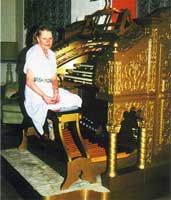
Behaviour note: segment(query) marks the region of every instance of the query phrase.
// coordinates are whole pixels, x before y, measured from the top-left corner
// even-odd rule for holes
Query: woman
[[[28,115],[25,108],[24,103],[25,98],[24,94],[25,88],[26,77],[23,71],[26,59],[26,54],[29,49],[34,45],[33,42],[33,37],[37,29],[37,26],[33,26],[27,31],[25,45],[26,45],[20,52],[17,59],[16,69],[17,75],[18,73],[19,90],[19,103],[21,111],[25,119],[24,122],[29,120],[30,121],[28,118]]]
[[[53,41],[53,37],[51,29],[45,26],[40,26],[37,30],[35,34],[36,44],[29,49],[26,55],[26,62],[24,68],[24,72],[26,75],[25,100],[24,104],[27,112],[34,124],[38,132],[42,135],[44,134],[43,128],[47,114],[48,110],[58,110],[65,109],[73,107],[81,107],[82,101],[79,96],[61,88],[58,88],[58,84],[56,72],[56,58],[55,54],[51,49]]]

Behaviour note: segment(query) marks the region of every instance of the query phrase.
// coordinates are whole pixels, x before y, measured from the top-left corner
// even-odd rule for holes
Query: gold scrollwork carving
[[[154,115],[155,105],[155,101],[153,100],[148,100],[146,105],[145,114],[145,124],[147,135],[146,146],[147,144],[146,148],[147,146],[146,153],[146,163],[149,164],[151,163],[152,159],[153,145],[154,139],[153,135],[154,131]]]
[[[111,104],[109,101],[108,106],[108,124],[113,124],[114,126],[114,106],[113,101]]]
[[[114,61],[109,61],[108,64],[109,62],[108,73],[109,74],[108,81],[108,94],[114,94],[114,79],[115,81],[114,76]]]
[[[147,91],[150,92],[155,92],[156,86],[156,70],[157,58],[158,48],[157,50],[158,46],[157,47],[158,43],[158,32],[156,28],[153,28],[151,34],[151,38],[149,39],[148,46],[148,72],[147,76],[148,74],[147,87]]]
[[[95,84],[98,88],[99,89],[99,93],[103,93],[108,94],[108,82],[110,74],[108,72],[109,65],[108,62],[105,62],[101,59],[100,59],[98,64],[96,68],[96,71]]]
[[[115,67],[114,76],[115,82],[114,91],[115,95],[127,94],[147,92],[155,92],[156,86],[156,72],[157,52],[157,32],[155,28],[152,32],[151,38],[147,40],[147,39],[143,38],[140,42],[139,40],[139,45],[143,43],[148,43],[148,44],[147,48],[143,47],[140,51],[138,46],[133,53],[131,49],[127,51],[127,57],[131,56],[132,52],[135,56],[131,59],[128,59],[127,62],[124,62],[124,56],[123,58],[120,56],[121,59],[115,60]]]
[[[160,123],[159,140],[159,144],[158,144],[160,148],[159,148],[161,151],[163,146],[167,146],[171,144],[171,117],[170,119],[171,113],[171,99],[161,99],[160,106]]]
[[[166,99],[161,99],[159,100],[157,116],[155,116],[155,119],[158,123],[156,125],[155,141],[155,153],[156,155],[162,152],[163,148],[168,147],[170,144],[171,146],[171,117],[170,119],[171,113],[171,98],[164,98]]]
[[[121,94],[124,93],[130,93],[144,91],[146,90],[146,84],[147,80],[146,77],[147,71],[146,67],[147,55],[147,50],[142,50],[135,58],[134,60],[131,60],[124,65],[121,61],[115,61],[115,75],[114,73],[115,82],[114,91],[115,95]]]
[[[170,51],[168,44],[170,43],[171,45],[171,42],[167,40],[162,41],[160,44],[159,61],[159,71],[160,69],[159,78],[160,87],[159,89],[161,93],[169,93],[171,89],[171,65],[170,67],[171,61],[171,49]]]

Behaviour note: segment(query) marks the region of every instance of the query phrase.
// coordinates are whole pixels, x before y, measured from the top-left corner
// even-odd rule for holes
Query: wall
[[[1,0],[1,31],[0,40],[4,42],[4,41],[9,42],[18,42],[18,50],[22,49],[24,44],[23,27],[23,19],[24,21],[23,14],[23,10],[24,0]],[[7,63],[2,63],[1,61],[1,79],[0,81],[2,86],[6,81],[6,75]],[[15,73],[16,65],[15,63],[12,63],[13,80],[16,81],[17,78]]]
[[[71,23],[75,22],[76,21],[83,20],[86,14],[87,15],[88,15],[93,13],[99,9],[102,9],[103,8],[105,4],[105,0],[89,1],[91,0],[72,0],[71,3]]]
[[[25,45],[25,40],[24,25],[24,0],[16,0],[16,40],[18,43],[18,49],[21,50]]]
[[[10,1],[12,0],[1,0],[1,32],[1,41],[8,41],[15,42],[16,40],[16,0]]]

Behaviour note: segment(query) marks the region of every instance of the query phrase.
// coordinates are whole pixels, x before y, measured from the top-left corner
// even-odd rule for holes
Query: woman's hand
[[[48,104],[54,104],[55,102],[54,103],[54,98],[46,95],[44,94],[42,97],[44,101]]]
[[[59,92],[56,90],[54,92],[53,99],[54,103],[58,103],[60,100]]]

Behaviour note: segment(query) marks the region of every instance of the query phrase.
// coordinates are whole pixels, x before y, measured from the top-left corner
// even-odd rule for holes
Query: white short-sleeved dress
[[[70,92],[64,89],[60,88],[59,87],[60,102],[59,102],[55,104],[46,104],[46,102],[36,93],[29,87],[26,84],[25,91],[25,100],[24,104],[27,112],[28,114],[31,118],[36,128],[41,135],[44,133],[43,129],[43,125],[44,125],[48,110],[66,110],[73,107],[81,107],[82,103],[82,99],[77,95]],[[48,50],[48,58],[44,55],[43,51],[40,46],[37,44],[35,45],[29,49],[26,55],[26,62],[24,68],[24,73],[26,73],[28,68],[29,69],[33,72],[35,78],[35,82],[40,88],[43,92],[49,96],[53,96],[53,93],[52,84],[49,80],[56,74],[56,59],[55,54],[52,50]],[[42,81],[45,80],[47,81]]]

